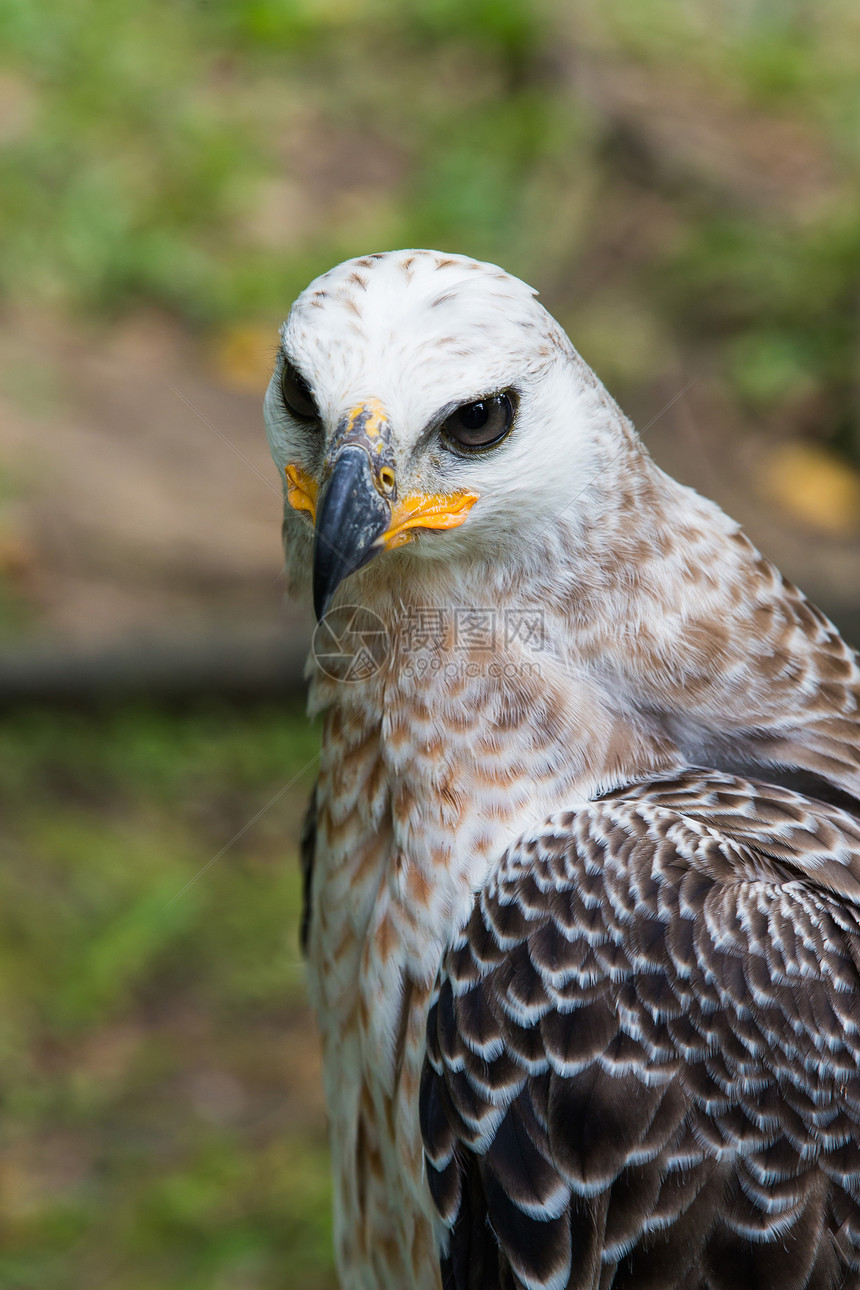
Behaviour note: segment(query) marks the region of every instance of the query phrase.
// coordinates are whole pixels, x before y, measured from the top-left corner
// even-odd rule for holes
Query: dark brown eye
[[[307,382],[289,362],[285,361],[281,379],[281,386],[283,398],[288,411],[301,420],[316,420],[320,417],[316,404]]]
[[[514,410],[512,397],[507,394],[500,394],[461,406],[447,418],[442,427],[443,434],[459,446],[467,449],[488,447],[500,441],[507,433],[512,423]]]

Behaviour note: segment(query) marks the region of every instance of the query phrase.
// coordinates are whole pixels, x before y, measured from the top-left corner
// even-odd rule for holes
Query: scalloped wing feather
[[[471,919],[447,955],[430,1015],[421,1104],[428,1180],[449,1237],[442,1282],[450,1290],[501,1285],[523,1290],[820,1290],[860,1286],[860,822],[841,810],[782,789],[703,770],[616,790],[577,812],[559,815],[507,853],[478,896]]]

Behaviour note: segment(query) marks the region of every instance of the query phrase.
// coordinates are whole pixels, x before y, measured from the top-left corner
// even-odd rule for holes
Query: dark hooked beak
[[[315,612],[318,621],[323,618],[340,583],[349,575],[368,563],[378,549],[377,540],[387,529],[391,520],[391,507],[376,489],[370,457],[364,448],[348,444],[341,449],[320,498],[316,513],[313,565],[313,591]]]

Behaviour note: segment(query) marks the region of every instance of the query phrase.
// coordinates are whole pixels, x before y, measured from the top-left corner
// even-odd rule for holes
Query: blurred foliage
[[[663,371],[706,372],[725,401],[723,423],[758,423],[821,443],[774,457],[767,485],[783,501],[800,498],[807,517],[852,522],[858,498],[835,453],[860,462],[860,7],[852,0],[411,0],[102,0],[0,0],[0,292],[6,307],[103,318],[155,305],[214,338],[215,359],[237,389],[256,388],[258,358],[289,302],[310,278],[344,257],[396,246],[436,246],[493,260],[543,288],[543,297],[621,400]],[[312,773],[314,739],[296,713],[211,710],[174,715],[135,710],[91,720],[63,713],[18,715],[0,729],[0,1079],[5,1105],[0,1141],[0,1284],[23,1290],[282,1290],[332,1287],[327,1168],[307,1026],[296,941],[299,883],[292,841]],[[3,529],[10,490],[0,481],[0,630],[12,629],[22,613],[15,582],[22,557]],[[47,374],[23,374],[28,399],[49,398]]]
[[[299,883],[294,840],[314,769],[316,738],[303,717],[292,711],[245,713],[215,707],[174,716],[138,709],[95,718],[46,712],[15,715],[0,729],[0,795],[3,864],[0,868],[0,1077],[4,1107],[0,1133],[1,1285],[19,1290],[147,1290],[154,1285],[179,1290],[322,1290],[331,1286],[330,1191],[320,1112],[309,1116],[305,1101],[316,1090],[297,941]],[[252,828],[235,837],[270,802]]]
[[[502,262],[523,277],[555,285],[544,293],[621,394],[669,344],[705,348],[742,410],[785,418],[850,455],[860,456],[858,393],[860,238],[860,13],[853,0],[591,0],[572,7],[559,0],[416,0],[407,6],[386,0],[106,0],[95,13],[83,0],[2,0],[0,22],[4,236],[0,254],[0,286],[8,297],[104,312],[153,301],[208,329],[244,320],[271,323],[310,277],[345,256],[396,245],[438,245]],[[620,318],[630,309],[649,318],[643,350],[620,355],[602,326],[608,299]]]

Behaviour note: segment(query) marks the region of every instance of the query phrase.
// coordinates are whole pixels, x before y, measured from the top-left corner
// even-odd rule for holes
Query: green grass
[[[855,388],[860,329],[860,21],[852,0],[717,7],[706,0],[620,0],[572,9],[562,1],[419,0],[405,7],[392,0],[183,0],[106,0],[95,17],[84,0],[7,0],[0,8],[0,98],[10,104],[0,159],[4,212],[0,288],[7,298],[103,315],[153,303],[206,330],[251,318],[274,324],[308,278],[346,256],[395,245],[437,245],[497,261],[551,289],[548,302],[585,338],[612,307],[624,319],[618,292],[674,346],[710,350],[709,367],[741,409],[754,416],[790,416],[799,391],[819,410],[820,436],[860,458]],[[645,79],[645,104],[620,126],[599,86],[606,66]],[[743,157],[746,142],[758,138],[762,156],[802,156],[775,193]],[[685,152],[664,139],[653,156],[638,134],[667,110],[676,114],[675,136],[694,128]],[[630,365],[610,357],[603,373],[624,393]]]
[[[0,731],[0,1066],[4,1111],[0,1136],[0,1205],[4,1214],[0,1284],[25,1290],[149,1290],[325,1288],[332,1286],[328,1167],[297,940],[300,893],[295,848],[300,813],[312,779],[317,737],[296,711],[242,713],[213,707],[178,716],[137,709],[99,718],[40,712],[6,718]],[[267,812],[207,869],[208,862],[274,797]]]
[[[717,7],[706,0],[620,0],[572,9],[562,1],[419,0],[405,7],[394,0],[183,0],[106,0],[95,17],[85,0],[6,0],[0,8],[0,100],[9,104],[0,159],[4,212],[0,288],[7,299],[102,315],[155,303],[205,330],[252,318],[273,324],[309,278],[347,256],[396,245],[436,245],[497,261],[529,280],[555,285],[548,301],[584,337],[615,303],[621,279],[628,299],[676,347],[712,350],[708,365],[740,408],[754,416],[790,416],[799,388],[819,411],[820,436],[860,459],[856,387],[860,266],[860,22],[852,0]],[[607,65],[646,79],[646,102],[621,128],[607,100],[589,90],[583,68],[599,82]],[[759,136],[764,156],[801,153],[805,160],[776,194],[760,186],[755,161],[733,178],[731,154]],[[730,121],[716,137],[707,124],[677,156],[665,141],[652,156],[637,134],[650,120],[674,111],[680,136],[689,117]],[[626,394],[624,357],[603,371]]]

